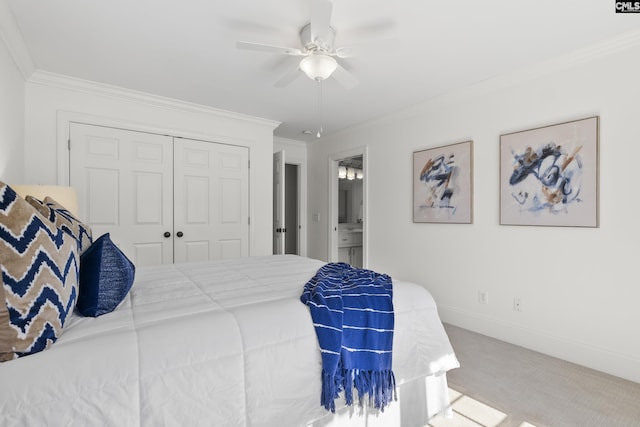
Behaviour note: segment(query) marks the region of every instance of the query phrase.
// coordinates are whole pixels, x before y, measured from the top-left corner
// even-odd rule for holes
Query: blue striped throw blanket
[[[322,355],[322,380],[321,403],[326,409],[335,412],[335,400],[341,391],[345,392],[346,405],[351,405],[353,401],[353,388],[358,392],[359,405],[363,406],[363,398],[368,394],[368,405],[383,411],[386,405],[396,398],[395,379],[392,369],[392,352],[394,321],[392,297],[392,281],[389,276],[369,270],[354,268],[345,263],[329,263],[318,270],[314,277],[307,282],[300,300],[309,307]]]

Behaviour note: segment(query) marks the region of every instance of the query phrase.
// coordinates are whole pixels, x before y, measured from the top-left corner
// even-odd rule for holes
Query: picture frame
[[[436,223],[469,224],[473,223],[473,140],[416,151],[413,154],[413,223]]]
[[[506,225],[592,227],[599,227],[599,116],[587,118],[500,135],[500,225]]]

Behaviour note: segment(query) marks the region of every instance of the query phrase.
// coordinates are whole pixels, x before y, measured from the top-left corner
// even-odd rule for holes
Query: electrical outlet
[[[521,298],[516,298],[518,297],[514,298],[514,310],[520,312],[522,311],[522,303]]]
[[[486,291],[478,291],[478,302],[481,304],[488,304],[488,292]]]

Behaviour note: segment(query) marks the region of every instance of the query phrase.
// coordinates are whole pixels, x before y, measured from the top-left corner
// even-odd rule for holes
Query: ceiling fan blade
[[[311,18],[310,23],[311,41],[314,42],[318,39],[325,41],[328,41],[330,22],[331,24],[332,4],[329,0],[311,0]]]
[[[345,68],[338,64],[336,69],[331,76],[341,85],[346,89],[351,89],[359,83],[357,79],[349,72]]]
[[[289,71],[274,84],[274,86],[280,88],[285,87],[287,86],[298,78],[302,73],[298,65],[297,67],[293,68]]]
[[[259,51],[278,53],[295,56],[299,56],[304,55],[302,51],[297,48],[277,46],[251,42],[237,41],[235,46],[240,49]]]
[[[334,54],[339,58],[350,58],[354,56],[354,49],[351,47],[339,47],[341,48],[336,48]]]

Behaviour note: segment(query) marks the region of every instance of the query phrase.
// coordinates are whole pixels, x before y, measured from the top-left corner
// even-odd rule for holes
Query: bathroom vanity
[[[362,231],[362,223],[340,223],[338,231],[338,255],[339,261],[347,263],[355,267],[362,268],[363,264]]]

